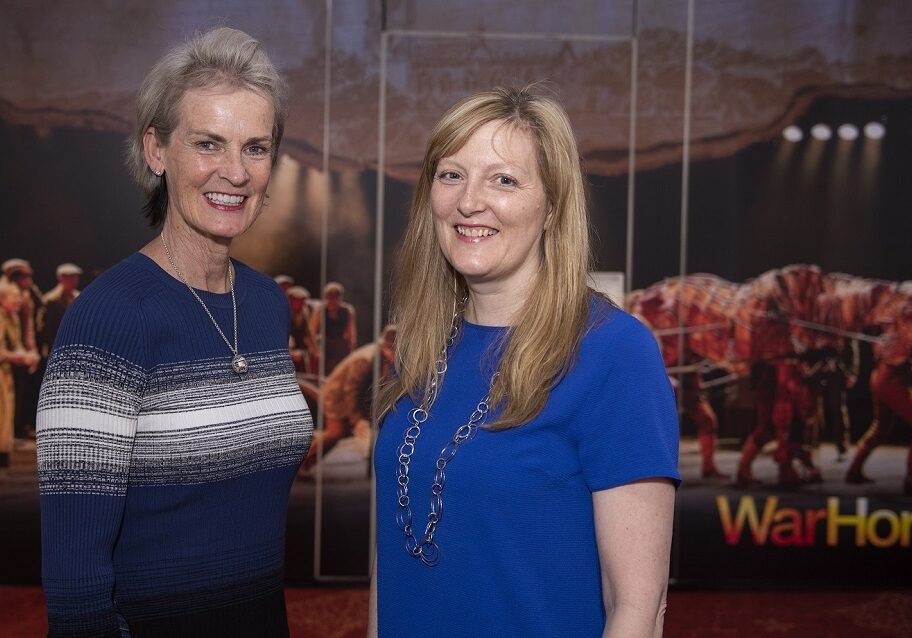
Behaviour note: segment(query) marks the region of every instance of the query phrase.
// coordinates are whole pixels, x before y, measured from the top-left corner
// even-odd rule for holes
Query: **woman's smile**
[[[226,193],[208,192],[204,194],[210,205],[219,210],[226,211],[238,211],[242,210],[247,199],[246,195],[234,195]]]
[[[454,227],[461,240],[470,243],[478,243],[488,238],[495,236],[499,232],[495,229],[490,227],[484,226],[456,225]]]

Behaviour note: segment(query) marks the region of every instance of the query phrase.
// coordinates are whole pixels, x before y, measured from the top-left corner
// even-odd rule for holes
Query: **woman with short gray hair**
[[[51,636],[288,636],[283,587],[285,512],[290,485],[311,441],[312,420],[297,385],[288,349],[289,313],[285,295],[271,279],[228,257],[232,241],[249,229],[261,212],[283,130],[287,98],[285,84],[256,40],[235,29],[218,28],[194,37],[167,53],[145,78],[137,98],[137,122],[129,144],[128,163],[147,200],[145,212],[161,235],[95,280],[68,309],[51,354],[39,404],[38,455],[42,513],[43,577]]]

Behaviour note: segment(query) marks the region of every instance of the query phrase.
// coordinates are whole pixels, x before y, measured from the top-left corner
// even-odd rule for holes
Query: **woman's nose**
[[[481,185],[467,179],[465,183],[457,203],[457,209],[463,216],[470,216],[485,209],[483,189]]]
[[[249,179],[249,175],[243,158],[240,152],[230,152],[225,154],[225,160],[221,168],[220,176],[228,181],[235,186],[240,186],[246,183]]]

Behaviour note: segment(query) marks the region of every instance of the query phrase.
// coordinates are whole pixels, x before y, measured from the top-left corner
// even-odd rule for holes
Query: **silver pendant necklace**
[[[457,308],[454,312],[453,322],[449,338],[435,364],[435,371],[424,392],[421,405],[409,411],[408,416],[409,425],[403,434],[403,442],[398,449],[397,482],[398,507],[396,517],[397,524],[405,535],[405,548],[410,555],[431,568],[440,561],[440,550],[434,538],[442,517],[442,495],[446,480],[445,470],[462,444],[473,439],[486,418],[490,408],[489,404],[490,392],[479,402],[466,423],[458,428],[449,442],[443,447],[435,463],[436,469],[431,487],[430,509],[423,537],[419,539],[413,530],[409,491],[409,466],[416,442],[421,432],[421,426],[428,418],[430,409],[437,397],[447,366],[447,352],[455,341],[458,331],[458,319],[461,309]],[[491,381],[492,387],[499,373],[495,373]]]
[[[165,240],[162,232],[160,238],[169,262],[181,281],[185,284],[195,299],[199,302],[220,336],[232,352],[231,368],[237,375],[244,375],[249,369],[249,364],[245,357],[239,354],[238,347],[237,309],[234,286],[234,270],[230,260],[227,274],[232,301],[233,331],[233,345],[227,338],[204,302],[189,283],[177,265]]]

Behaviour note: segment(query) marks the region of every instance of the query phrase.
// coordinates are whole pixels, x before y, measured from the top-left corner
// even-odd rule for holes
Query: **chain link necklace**
[[[421,426],[428,418],[430,409],[436,399],[447,368],[447,354],[458,333],[458,321],[466,299],[455,309],[450,334],[435,364],[435,371],[424,392],[421,405],[408,412],[409,425],[403,434],[403,442],[398,449],[397,484],[398,505],[396,520],[405,537],[405,550],[413,557],[432,568],[440,561],[440,549],[433,537],[442,517],[442,495],[446,480],[445,470],[462,444],[473,439],[478,429],[484,422],[490,409],[489,402],[490,392],[479,402],[466,423],[458,428],[452,438],[442,449],[435,463],[436,469],[431,487],[430,508],[423,536],[420,540],[414,532],[409,492],[409,466],[416,442],[421,432]],[[498,373],[491,380],[492,387]]]
[[[232,353],[231,368],[236,374],[242,375],[248,372],[249,364],[245,357],[239,354],[238,347],[237,309],[234,286],[234,270],[230,260],[227,275],[232,303],[233,329],[233,345],[227,338],[204,302],[187,280],[176,264],[162,232],[160,238],[169,262],[181,281],[185,284],[193,296],[200,304],[217,331]]]

